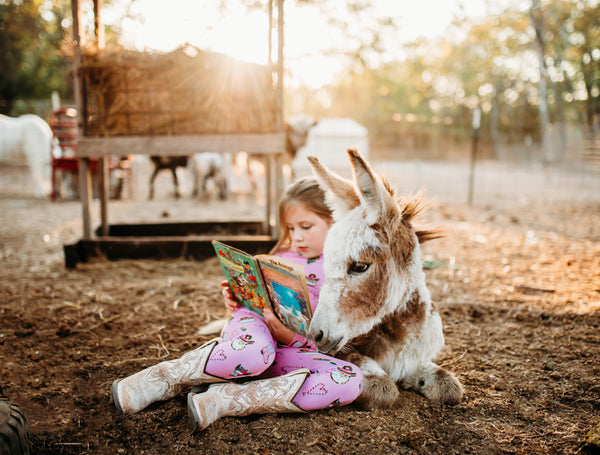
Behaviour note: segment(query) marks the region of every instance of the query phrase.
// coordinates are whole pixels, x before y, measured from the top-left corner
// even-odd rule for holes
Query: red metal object
[[[51,188],[50,199],[55,200],[59,195],[57,190],[59,182],[58,180],[63,178],[65,173],[70,173],[76,175],[78,171],[78,161],[76,157],[78,131],[77,122],[77,111],[75,107],[71,106],[64,106],[54,110],[51,114],[49,124],[55,138],[51,153]],[[94,166],[97,168],[97,161]],[[58,147],[55,146],[58,141]]]
[[[51,157],[51,189],[50,198],[54,201],[60,195],[57,189],[66,173],[70,173],[75,178],[79,171],[78,160],[76,156],[78,132],[77,121],[77,109],[73,106],[64,106],[54,110],[51,114],[49,124],[53,132],[53,135],[59,147],[52,146]],[[129,172],[129,167],[126,162],[128,158],[119,159],[110,157],[109,166],[110,172],[118,168]],[[98,158],[89,158],[89,168],[93,175],[98,173]]]

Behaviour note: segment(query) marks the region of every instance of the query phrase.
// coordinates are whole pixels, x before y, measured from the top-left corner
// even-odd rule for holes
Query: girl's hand
[[[293,340],[295,336],[295,333],[284,325],[283,324],[270,309],[267,308],[263,310],[263,314],[265,322],[271,333],[277,341],[286,345],[289,345]]]
[[[234,299],[230,289],[228,282],[226,280],[219,283],[222,288],[222,294],[224,298],[224,305],[231,314],[237,307],[238,309],[239,305]]]

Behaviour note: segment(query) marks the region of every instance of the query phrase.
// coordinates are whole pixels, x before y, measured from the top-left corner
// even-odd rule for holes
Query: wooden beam
[[[65,262],[66,268],[75,268],[79,262],[87,262],[89,258],[100,257],[115,260],[127,258],[134,259],[152,258],[156,259],[165,258],[181,258],[202,260],[215,257],[215,251],[211,241],[217,239],[225,243],[253,254],[268,253],[275,243],[275,239],[269,236],[253,236],[219,235],[212,234],[203,236],[195,236],[132,238],[99,237],[95,239],[81,240],[71,245],[64,245]]]

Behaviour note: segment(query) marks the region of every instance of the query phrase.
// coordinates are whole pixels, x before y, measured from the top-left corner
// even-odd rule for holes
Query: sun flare
[[[170,51],[188,42],[199,48],[227,54],[239,60],[256,63],[266,63],[268,59],[268,16],[263,12],[258,11],[248,12],[241,5],[233,4],[228,7],[227,14],[221,15],[213,5],[202,2],[183,0],[177,0],[166,5],[163,0],[141,0],[132,5],[132,13],[143,20],[125,19],[122,24],[123,41],[126,46],[139,50],[147,50]]]
[[[268,13],[264,10],[252,10],[235,1],[227,1],[220,11],[217,2],[203,2],[196,0],[173,0],[169,3],[162,0],[114,0],[103,11],[103,22],[120,28],[121,35],[120,40],[125,47],[138,50],[170,51],[187,43],[204,50],[223,53],[246,62],[265,64],[269,61]],[[287,81],[290,85],[307,85],[315,88],[334,81],[336,76],[344,66],[340,56],[349,46],[348,40],[336,27],[331,27],[320,9],[315,5],[298,2],[285,2],[285,12],[284,63]],[[468,11],[473,15],[483,14],[485,0],[434,0],[414,5],[408,12],[401,2],[393,3],[375,0],[373,13],[380,17],[395,17],[401,26],[394,34],[386,36],[388,59],[401,58],[399,43],[420,36],[440,35],[451,20],[456,11]],[[340,21],[349,23],[354,20],[341,6],[336,12]],[[276,40],[273,39],[272,61],[276,61]],[[131,18],[122,19],[128,9]],[[503,0],[499,3],[515,2],[519,0]],[[436,11],[435,17],[430,16],[432,9]],[[363,23],[368,18],[362,16]]]

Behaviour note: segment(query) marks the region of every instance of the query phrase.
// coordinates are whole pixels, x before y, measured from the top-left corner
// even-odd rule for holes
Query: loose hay
[[[81,235],[80,205],[76,202],[54,203],[31,198],[28,185],[14,183],[15,167],[0,173],[0,323],[0,392],[25,410],[33,429],[32,453],[91,454],[246,454],[250,453],[345,454],[578,454],[591,447],[590,432],[600,424],[600,313],[597,307],[600,295],[600,214],[597,191],[591,192],[593,204],[570,200],[546,205],[539,200],[553,188],[529,192],[530,204],[514,206],[514,199],[490,198],[490,207],[466,207],[455,201],[434,205],[425,215],[424,223],[440,227],[448,236],[423,245],[428,259],[441,265],[426,271],[431,292],[442,313],[447,345],[439,361],[452,367],[466,387],[465,399],[455,407],[435,407],[418,394],[404,390],[394,408],[383,411],[363,412],[353,405],[303,414],[282,414],[220,419],[202,434],[189,434],[185,393],[136,415],[118,415],[109,395],[112,381],[162,360],[176,358],[212,337],[197,335],[198,328],[226,315],[218,285],[224,277],[215,258],[202,262],[178,260],[94,261],[66,271],[61,246]],[[231,219],[240,214],[240,205],[218,206]],[[510,172],[494,176],[495,187],[515,178]],[[112,207],[114,216],[132,207],[117,200]],[[133,220],[148,216],[146,204],[139,204]],[[446,172],[445,187],[461,175]],[[531,292],[531,288],[556,290],[552,292]],[[503,203],[510,204],[510,211],[502,212]],[[24,168],[19,175],[24,180],[28,174]],[[535,228],[535,241],[527,234]]]
[[[187,44],[169,53],[154,53],[130,51],[115,51],[85,52],[80,70],[85,82],[88,107],[86,135],[103,137],[114,136],[207,134],[224,134],[241,133],[248,134],[281,132],[280,111],[276,89],[276,74],[273,67],[242,62],[222,54],[201,50]]]

